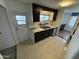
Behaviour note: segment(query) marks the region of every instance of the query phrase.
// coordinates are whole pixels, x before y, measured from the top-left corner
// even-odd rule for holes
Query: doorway
[[[76,22],[77,22],[78,18],[78,14],[77,16],[72,16],[71,14],[67,13],[66,15],[65,13],[63,20],[61,24],[60,29],[58,36],[62,38],[68,42],[69,42],[70,38],[71,31],[72,31],[74,27]]]
[[[27,35],[29,34],[28,31],[28,25],[29,21],[28,23],[27,13],[25,12],[13,12],[15,11],[9,13],[12,15],[10,15],[11,17],[11,21],[13,25],[14,29],[15,30],[18,41],[18,43],[19,43],[25,40],[28,40],[29,36]]]

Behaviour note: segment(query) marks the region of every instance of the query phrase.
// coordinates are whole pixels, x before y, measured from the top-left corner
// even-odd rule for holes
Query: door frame
[[[28,20],[28,16],[27,13],[24,12],[14,12],[14,11],[10,11],[10,15],[12,15],[12,16],[10,16],[11,17],[11,23],[12,23],[13,28],[15,32],[16,33],[17,40],[19,44],[21,41],[19,41],[19,37],[17,36],[17,30],[16,29],[17,24],[15,26],[16,18],[15,18],[15,15],[26,15],[26,24],[25,27],[27,27],[28,32],[29,32],[29,20]],[[15,19],[15,20],[12,20]],[[12,21],[14,21],[12,22]],[[12,18],[13,18],[13,19]],[[29,34],[29,33],[28,33]]]

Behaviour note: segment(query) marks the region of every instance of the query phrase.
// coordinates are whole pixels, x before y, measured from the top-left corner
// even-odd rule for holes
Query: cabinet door
[[[33,4],[32,4],[33,16],[33,22],[39,22],[40,20],[39,19],[40,11],[38,11],[39,7],[37,5]]]
[[[47,30],[35,33],[35,42],[41,41],[42,40],[48,37],[53,35],[53,28],[48,30]]]
[[[54,28],[50,29],[50,36],[53,36],[53,33],[54,29],[52,29]]]
[[[44,31],[43,31],[36,33],[35,34],[35,42],[41,41],[42,40],[50,36],[50,31],[48,30]]]

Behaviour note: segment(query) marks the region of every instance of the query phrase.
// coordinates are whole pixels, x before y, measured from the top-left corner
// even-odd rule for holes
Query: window
[[[68,25],[72,27],[74,26],[76,21],[78,17],[79,16],[72,16],[70,21]]]
[[[22,15],[16,15],[16,20],[18,25],[25,25],[26,23],[26,16]]]
[[[49,17],[48,15],[40,15],[40,21],[46,21],[50,18]]]

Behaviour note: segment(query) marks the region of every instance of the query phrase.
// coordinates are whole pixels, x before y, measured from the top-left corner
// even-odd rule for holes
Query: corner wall
[[[0,0],[0,5],[3,5],[1,6],[6,7],[4,0]]]
[[[58,26],[57,35],[58,35],[60,27],[64,14],[64,9],[60,9],[58,12],[57,18],[56,21],[53,22],[53,26],[54,25]]]

